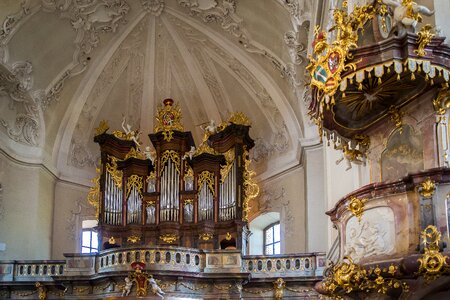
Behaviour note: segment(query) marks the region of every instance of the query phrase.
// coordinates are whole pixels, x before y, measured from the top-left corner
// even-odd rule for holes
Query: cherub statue
[[[360,150],[356,149],[350,149],[350,147],[345,143],[340,146],[336,147],[336,150],[342,150],[343,154],[341,158],[336,161],[336,165],[338,165],[341,161],[345,159],[347,163],[347,166],[346,171],[352,168],[352,167],[351,163],[360,164],[364,164],[364,155]]]
[[[127,117],[123,116],[122,127],[127,138],[128,139],[132,140],[135,144],[138,150],[140,149],[140,144],[138,140],[139,132],[138,130],[134,131],[131,129],[131,125],[127,123],[126,122],[126,118]]]
[[[186,158],[189,157],[191,161],[193,157],[193,155],[194,155],[196,151],[196,147],[195,146],[191,146],[191,147],[190,151],[186,152],[182,158],[182,160],[188,159]]]
[[[209,124],[202,129],[207,132],[208,135],[211,135],[216,133],[217,131],[217,127],[214,120],[210,120]]]
[[[130,294],[133,284],[133,282],[129,279],[131,278],[126,277],[125,280],[125,285],[122,291],[122,297],[128,296]]]
[[[414,32],[417,25],[422,19],[420,14],[431,16],[435,12],[422,5],[419,5],[411,0],[382,0],[383,3],[389,6],[393,9],[393,15],[395,23],[397,27],[399,36],[405,34],[407,30]]]
[[[162,290],[158,285],[153,276],[150,276],[149,281],[150,286],[151,284],[151,290],[153,293],[153,294],[157,295],[163,299],[164,299],[164,297],[163,295],[165,294]]]
[[[156,152],[155,151],[151,151],[149,146],[146,146],[145,149],[144,154],[145,158],[151,160],[152,164],[155,164],[156,154]]]

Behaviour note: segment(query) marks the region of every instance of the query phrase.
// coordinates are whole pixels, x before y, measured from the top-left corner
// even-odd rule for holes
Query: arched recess
[[[264,251],[264,229],[273,223],[280,222],[280,212],[269,212],[259,216],[252,220],[249,224],[249,228],[251,233],[250,237],[249,246],[249,255],[263,255]]]

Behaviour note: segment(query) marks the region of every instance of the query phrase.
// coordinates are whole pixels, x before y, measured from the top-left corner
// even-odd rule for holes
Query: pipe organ
[[[249,136],[250,122],[242,113],[235,113],[225,122],[216,127],[211,124],[205,128],[205,135],[200,145],[196,148],[191,132],[185,131],[181,121],[181,109],[167,98],[159,108],[156,118],[154,132],[148,136],[154,148],[151,152],[149,147],[141,148],[138,133],[123,125],[124,131],[107,132],[109,128],[106,122],[102,121],[93,140],[100,145],[101,155],[101,166],[98,170],[98,176],[94,181],[95,185],[91,190],[88,199],[97,209],[99,223],[98,228],[100,243],[104,249],[113,246],[123,246],[133,244],[158,245],[172,245],[208,249],[218,249],[222,243],[246,251],[248,202],[258,194],[258,188],[251,178],[253,174],[249,169],[248,151],[254,146],[254,141]],[[111,241],[115,241],[115,245],[111,245]]]

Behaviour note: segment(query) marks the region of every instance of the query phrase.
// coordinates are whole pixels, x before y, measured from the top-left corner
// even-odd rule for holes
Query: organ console
[[[258,195],[258,187],[252,180],[253,172],[249,170],[249,152],[255,142],[249,137],[250,121],[243,113],[232,114],[228,121],[215,126],[214,122],[205,127],[205,134],[200,145],[196,148],[191,132],[185,131],[181,121],[182,115],[179,106],[174,104],[173,99],[166,99],[158,110],[154,130],[149,136],[155,150],[151,151],[149,147],[142,151],[138,132],[122,124],[124,131],[115,131],[109,134],[107,122],[102,121],[93,140],[100,145],[101,157],[101,165],[97,170],[98,174],[88,196],[88,201],[97,208],[99,244],[105,246],[112,237],[118,245],[142,244],[149,245],[170,245],[204,249],[218,249],[222,245],[242,249],[245,254],[248,235],[247,223],[250,199]]]

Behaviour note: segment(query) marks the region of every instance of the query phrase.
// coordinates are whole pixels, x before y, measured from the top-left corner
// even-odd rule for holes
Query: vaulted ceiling
[[[111,129],[120,129],[123,115],[133,128],[140,128],[144,134],[141,138],[145,144],[149,144],[147,134],[153,131],[154,116],[163,98],[173,98],[182,107],[184,127],[192,132],[197,143],[201,140],[202,130],[199,125],[214,119],[217,123],[227,119],[231,112],[242,111],[253,121],[251,135],[257,142],[252,155],[261,179],[274,175],[298,164],[302,141],[315,138],[316,132],[305,115],[304,100],[304,75],[305,59],[313,7],[312,0],[48,0],[30,0],[21,2],[9,0],[0,3],[0,20],[4,20],[0,33],[0,146],[8,155],[26,163],[42,163],[60,178],[84,184],[92,177],[99,152],[98,146],[93,143],[94,129],[102,119],[109,120]]]

